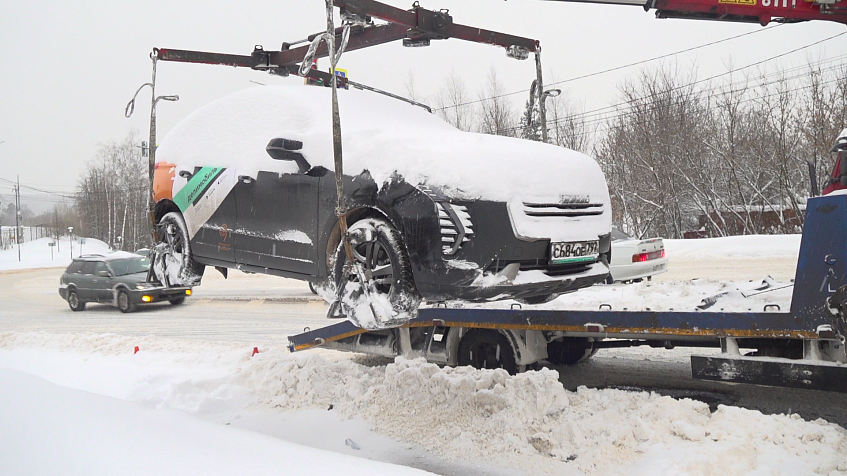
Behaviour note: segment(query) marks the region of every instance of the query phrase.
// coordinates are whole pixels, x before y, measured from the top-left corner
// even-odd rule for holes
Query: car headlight
[[[138,290],[146,289],[152,286],[149,285],[151,284],[145,283],[138,283],[140,284],[136,284],[135,287]]]

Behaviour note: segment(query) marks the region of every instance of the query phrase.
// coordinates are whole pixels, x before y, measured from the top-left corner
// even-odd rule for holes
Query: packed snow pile
[[[687,259],[721,261],[750,258],[780,258],[785,257],[796,258],[798,254],[802,235],[798,234],[790,234],[786,235],[752,235],[699,239],[664,239],[665,248],[672,264],[673,259]]]
[[[209,347],[196,342],[143,339],[140,354],[132,355],[132,345],[139,340],[112,335],[1,334],[0,339],[0,366],[27,371],[56,383],[163,408],[178,409],[206,417],[217,414],[229,421],[248,411],[295,413],[310,409],[330,410],[342,419],[361,418],[376,431],[408,443],[416,443],[448,460],[478,462],[515,470],[522,474],[821,474],[833,476],[847,474],[847,430],[821,420],[808,422],[795,415],[764,415],[759,412],[722,406],[712,414],[705,403],[641,392],[579,388],[575,393],[563,389],[557,372],[549,369],[512,376],[501,370],[439,367],[420,360],[397,359],[388,365],[368,366],[347,359],[333,360],[316,353],[290,355],[285,349],[269,348],[252,357],[243,349],[225,346]]]

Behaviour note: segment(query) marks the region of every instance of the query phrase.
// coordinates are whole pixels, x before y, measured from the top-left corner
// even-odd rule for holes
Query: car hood
[[[128,285],[133,285],[146,282],[147,276],[147,272],[143,272],[141,273],[137,273],[120,276],[116,276],[115,280]]]
[[[516,198],[534,200],[561,200],[561,195],[586,197],[608,205],[609,198],[604,176],[596,162],[584,154],[548,144],[513,138],[460,131],[422,108],[365,91],[339,90],[339,97],[345,174],[353,176],[367,169],[378,185],[385,183],[396,173],[412,184],[429,184],[440,187],[452,197],[506,201]],[[157,162],[192,171],[197,166],[235,167],[238,175],[252,175],[260,170],[294,174],[298,170],[294,162],[272,160],[264,150],[270,140],[279,137],[303,142],[302,153],[311,164],[333,169],[333,156],[330,88],[288,85],[251,87],[216,101],[194,112],[172,130],[157,150]],[[173,185],[174,195],[187,181],[175,173]]]

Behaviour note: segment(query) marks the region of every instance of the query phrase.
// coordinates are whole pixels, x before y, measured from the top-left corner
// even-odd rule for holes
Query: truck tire
[[[548,343],[547,349],[548,353],[547,359],[551,364],[558,365],[574,365],[587,360],[596,353],[598,349],[593,349],[593,343],[584,338],[567,337]]]
[[[512,375],[517,374],[517,365],[514,350],[506,337],[498,331],[473,329],[469,331],[461,340],[458,347],[458,366],[471,366],[478,369],[493,369],[502,368]]]

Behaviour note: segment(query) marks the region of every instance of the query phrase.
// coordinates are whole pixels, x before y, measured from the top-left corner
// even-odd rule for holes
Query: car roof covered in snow
[[[340,90],[338,94],[341,123],[345,174],[352,175],[368,170],[378,185],[385,184],[395,172],[413,184],[423,183],[444,188],[455,197],[506,200],[516,197],[558,198],[560,193],[590,197],[608,204],[608,193],[603,175],[595,161],[581,153],[560,147],[521,139],[460,131],[436,116],[417,106],[366,91]],[[247,175],[261,170],[282,173],[294,173],[298,170],[294,162],[269,159],[265,149],[270,139],[281,138],[303,141],[302,153],[311,164],[333,169],[333,155],[331,111],[331,92],[329,88],[300,85],[250,87],[215,101],[192,113],[170,132],[157,150],[157,162],[179,164],[181,170],[202,166],[236,167],[238,174]]]
[[[144,257],[133,253],[122,251],[115,251],[110,253],[100,254],[84,254],[74,259],[74,260],[93,261],[110,261],[120,259],[143,259]]]

